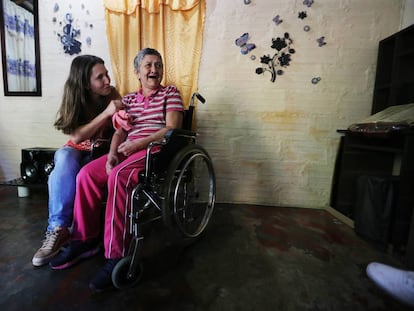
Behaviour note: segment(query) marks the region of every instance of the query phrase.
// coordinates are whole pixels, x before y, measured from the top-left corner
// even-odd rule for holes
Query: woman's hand
[[[120,110],[124,108],[124,105],[120,99],[116,99],[118,100],[111,100],[111,101],[108,105],[105,110],[105,114],[106,113],[108,117],[112,117],[113,114]]]
[[[106,173],[109,175],[113,168],[119,163],[119,159],[117,155],[110,152],[108,155],[106,165]]]
[[[122,154],[127,157],[129,156],[138,150],[137,145],[138,140],[134,141],[131,141],[127,140],[123,142],[118,146],[117,151],[118,153]]]
[[[120,144],[117,149],[117,152],[127,157],[134,153],[144,149],[146,148],[151,140],[149,140],[144,138],[142,139],[136,139],[132,141],[128,140],[125,141]]]

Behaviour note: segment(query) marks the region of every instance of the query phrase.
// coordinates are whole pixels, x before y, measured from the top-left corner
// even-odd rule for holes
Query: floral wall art
[[[80,54],[85,47],[90,47],[92,43],[92,39],[91,34],[93,30],[93,23],[90,22],[91,16],[90,12],[84,4],[78,2],[68,3],[55,3],[53,7],[53,13],[52,22],[54,26],[54,33],[56,34],[59,43],[62,47],[64,53],[71,55]]]
[[[294,42],[292,37],[288,32],[284,32],[284,34],[275,38],[271,38],[270,43],[270,48],[274,50],[273,52],[261,56],[259,60],[260,64],[255,71],[257,75],[270,75],[270,82],[275,82],[277,77],[283,75],[294,58],[293,54],[296,52],[293,46]],[[241,53],[245,55],[247,54],[257,46],[252,43],[246,43],[249,37],[248,33],[245,33],[235,40],[236,45],[241,47]],[[274,22],[273,27],[279,27],[284,21],[281,15],[277,14],[272,20]],[[302,10],[297,13],[297,19],[304,21],[308,16],[308,10]],[[320,47],[326,46],[325,36],[321,36],[315,39],[315,43]],[[302,4],[306,8],[310,9],[315,2],[312,0],[304,0]],[[316,84],[321,81],[321,77],[315,76],[310,79],[312,84]],[[311,29],[311,25],[305,24],[303,27],[303,31],[309,33]],[[292,15],[285,18],[292,21],[296,18]],[[247,5],[252,4],[250,0],[245,0],[243,4]],[[257,59],[255,55],[251,55],[250,59],[254,61]]]

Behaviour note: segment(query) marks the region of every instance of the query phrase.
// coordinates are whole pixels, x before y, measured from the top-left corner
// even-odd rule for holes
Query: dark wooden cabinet
[[[358,179],[362,176],[370,176],[383,178],[394,184],[392,215],[390,226],[389,242],[395,249],[404,254],[408,265],[414,268],[414,128],[412,128],[382,136],[365,134],[357,134],[347,130],[340,130],[341,135],[333,179],[331,195],[331,206],[349,218],[354,220],[358,190]],[[376,76],[373,96],[372,115],[391,106],[414,103],[414,24],[379,42]]]
[[[341,139],[332,186],[331,199],[331,206],[351,219],[355,220],[356,209],[360,208],[357,204],[358,190],[358,179],[363,176],[381,178],[394,185],[392,216],[389,221],[389,243],[399,253],[405,253],[408,243],[414,204],[414,131],[410,130],[392,134],[386,137],[371,137],[357,134],[346,131]],[[382,212],[378,206],[378,213]]]
[[[414,103],[414,24],[400,31],[395,34],[380,41],[379,45],[377,63],[376,76],[373,95],[372,114],[379,112],[390,106]]]
[[[402,151],[404,144],[400,139],[395,140],[391,139],[368,137],[353,134],[349,132],[345,132],[341,138],[333,182],[331,201],[331,205],[340,212],[351,219],[354,219],[356,198],[357,196],[357,180],[359,176],[371,176],[387,178],[391,179],[393,175],[394,160]]]

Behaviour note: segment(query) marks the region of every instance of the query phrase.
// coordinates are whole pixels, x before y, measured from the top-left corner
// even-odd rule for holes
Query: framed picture
[[[0,21],[1,43],[4,95],[7,96],[41,96],[41,75],[40,62],[39,39],[38,14],[38,0],[0,0]]]

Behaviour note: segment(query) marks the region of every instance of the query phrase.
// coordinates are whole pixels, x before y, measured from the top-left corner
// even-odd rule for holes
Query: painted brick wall
[[[368,116],[371,106],[378,41],[400,30],[404,0],[318,0],[308,9],[301,0],[251,0],[251,4],[245,5],[243,0],[207,0],[207,13],[199,81],[199,91],[207,100],[206,105],[198,106],[198,123],[201,142],[212,155],[217,175],[217,201],[228,202],[305,207],[328,207],[333,170],[339,139],[336,129],[343,128]],[[71,9],[81,29],[86,22],[94,27],[83,31],[81,41],[89,34],[93,40],[91,46],[84,45],[82,53],[97,54],[106,60],[107,67],[111,70],[105,32],[104,12],[101,1],[94,0],[82,2],[41,0],[40,5],[40,26],[43,96],[39,98],[5,97],[0,89],[0,180],[14,178],[19,175],[20,149],[30,147],[58,147],[68,139],[52,127],[60,101],[62,89],[72,57],[64,53],[58,40],[59,24],[52,21],[53,17],[61,19],[64,12]],[[272,83],[269,75],[256,75],[255,70],[260,64],[260,57],[275,52],[270,47],[272,38],[283,36],[286,31],[291,35],[295,51],[290,66]],[[250,33],[250,39],[258,48],[243,56],[233,41],[245,32]],[[284,22],[277,26],[271,19],[279,13]],[[315,39],[324,35],[327,45],[319,47]],[[298,18],[298,11],[306,11],[308,16],[304,21]],[[322,77],[318,84],[311,84],[311,78]],[[61,7],[57,14],[53,9],[56,2]],[[308,33],[302,29],[305,25],[312,27]],[[250,55],[256,56],[256,60],[251,60]]]
[[[343,128],[369,115],[372,99],[372,90],[374,81],[378,41],[399,29],[402,1],[317,1],[309,8],[303,5],[303,1],[252,1],[249,6],[240,1],[209,1],[199,86],[209,103],[199,108],[198,121],[202,142],[212,155],[217,172],[218,190],[218,201],[305,207],[328,207],[334,166],[339,140],[336,129]],[[261,56],[274,53],[270,47],[272,38],[282,37],[286,31],[293,40],[292,47],[296,50],[290,65],[282,76],[277,77],[275,83],[269,81],[270,75],[255,75],[255,68],[259,66]],[[247,55],[243,55],[233,41],[245,32],[250,33],[250,41],[258,46]],[[320,48],[315,40],[324,35],[327,45]],[[283,22],[277,26],[271,19],[279,14]],[[308,17],[302,20],[297,17],[299,11],[306,11]],[[310,82],[313,77],[321,77],[321,81],[315,85]],[[309,33],[302,30],[305,25],[311,26]],[[250,55],[256,56],[256,60],[251,60]]]
[[[58,35],[63,33],[63,28],[66,24],[65,17],[66,13],[71,13],[74,20],[73,26],[81,31],[80,36],[76,38],[82,42],[82,54],[94,54],[103,58],[107,67],[111,73],[111,67],[105,31],[104,10],[102,1],[96,0],[88,1],[40,0],[39,5],[39,18],[42,88],[42,97],[3,97],[3,83],[1,83],[0,96],[0,151],[0,180],[12,179],[20,176],[21,149],[32,147],[59,147],[67,141],[68,137],[55,130],[53,124],[60,104],[64,83],[68,75],[70,64],[74,56],[64,53],[63,48]],[[86,43],[86,37],[91,37],[92,41],[90,47]],[[59,7],[55,11],[55,5]]]

